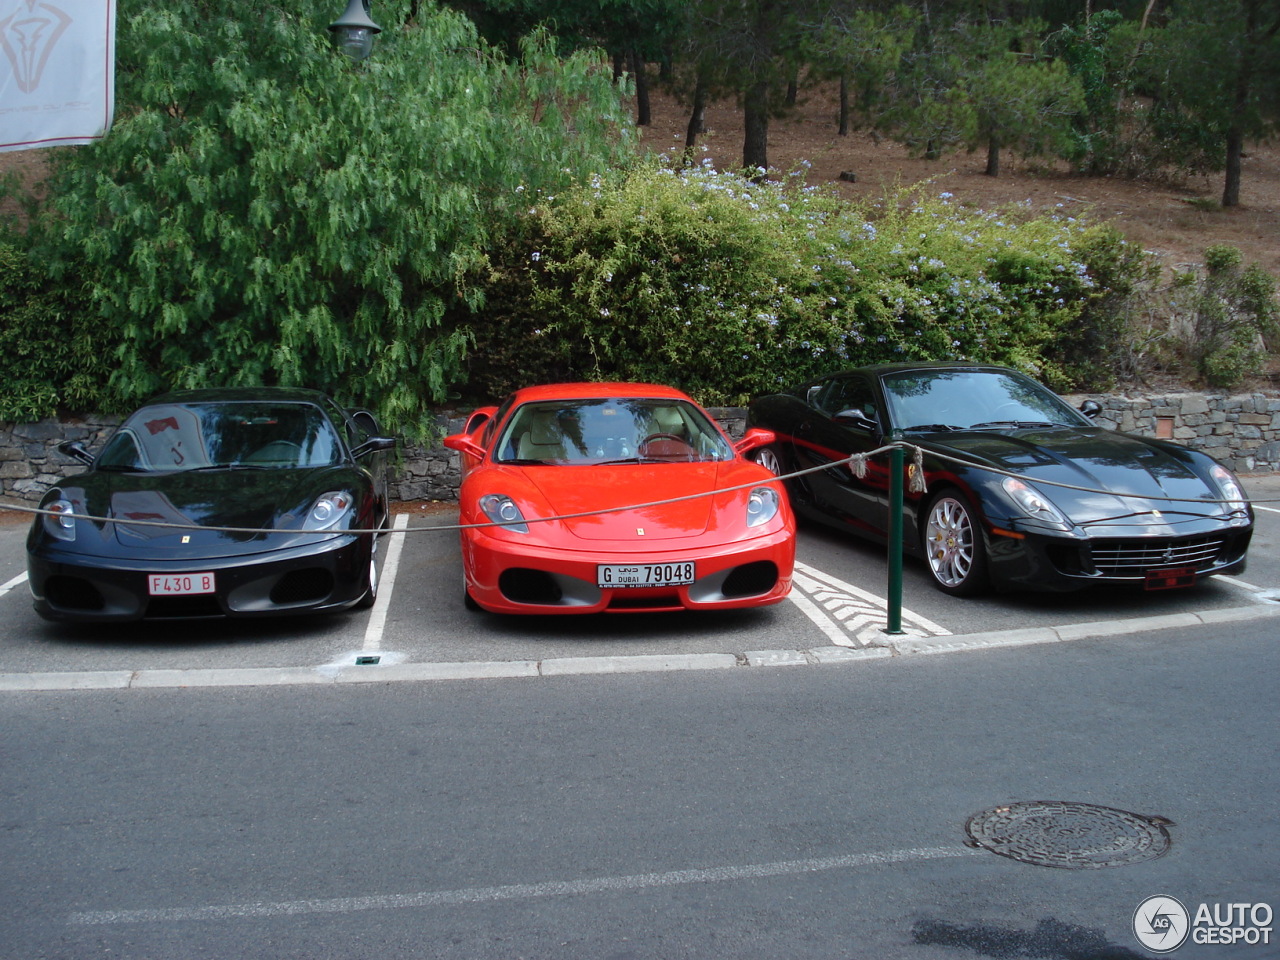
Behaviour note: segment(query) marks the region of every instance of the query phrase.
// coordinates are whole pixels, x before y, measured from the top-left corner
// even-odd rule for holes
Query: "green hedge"
[[[0,240],[0,384],[0,421],[31,422],[67,409],[111,412],[116,405],[106,388],[109,375],[110,336],[104,335],[103,325],[91,311],[83,286],[53,283],[25,249]]]
[[[898,190],[879,203],[848,203],[828,191],[785,183],[758,183],[703,167],[680,171],[649,164],[533,205],[523,237],[493,250],[486,310],[474,322],[468,393],[492,397],[522,383],[566,378],[649,379],[679,385],[709,403],[731,403],[846,366],[894,360],[964,359],[1008,364],[1027,370],[1062,388],[1106,375],[1108,350],[1123,332],[1124,298],[1151,274],[1147,256],[1122,240],[1115,229],[1063,216],[1037,217],[1020,208],[997,212],[964,209],[946,193],[930,194],[927,186]]]

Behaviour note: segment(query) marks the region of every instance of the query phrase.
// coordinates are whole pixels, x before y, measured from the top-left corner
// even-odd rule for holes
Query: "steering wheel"
[[[648,456],[693,456],[693,446],[683,438],[671,433],[655,433],[647,436],[640,442],[639,449],[642,454]]]

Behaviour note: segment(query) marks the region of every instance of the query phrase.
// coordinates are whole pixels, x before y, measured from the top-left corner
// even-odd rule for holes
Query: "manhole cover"
[[[1169,849],[1171,840],[1166,828],[1172,821],[1156,816],[1145,816],[1107,807],[1075,802],[1051,801],[1033,801],[1008,804],[980,812],[970,817],[965,826],[970,845],[1022,862],[1044,866],[1071,869],[1093,869],[1137,863],[1161,857]]]

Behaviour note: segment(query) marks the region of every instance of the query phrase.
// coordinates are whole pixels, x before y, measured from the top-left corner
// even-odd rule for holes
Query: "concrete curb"
[[[542,660],[406,663],[293,667],[95,671],[52,673],[0,674],[0,693],[302,685],[319,685],[556,677],[611,674],[843,664],[903,656],[930,655],[1112,637],[1168,629],[1230,623],[1280,616],[1280,605],[1260,602],[1253,606],[1211,611],[962,635],[895,639],[886,634],[883,642],[865,648],[821,647],[805,650],[752,651],[741,654],[650,655],[627,657],[577,657]]]

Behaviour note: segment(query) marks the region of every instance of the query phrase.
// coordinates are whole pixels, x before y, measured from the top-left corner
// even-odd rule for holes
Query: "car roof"
[[[552,400],[641,398],[693,401],[688,395],[672,387],[657,384],[637,382],[570,382],[525,387],[514,392],[515,403]]]
[[[220,388],[185,389],[170,392],[152,399],[146,404],[173,403],[247,402],[251,401],[308,403],[317,404],[327,399],[327,395],[318,390],[288,387],[226,387]]]
[[[876,364],[853,368],[835,373],[829,376],[838,376],[859,373],[877,375],[911,370],[918,371],[960,369],[996,371],[1018,373],[1012,368],[997,364],[972,361],[921,361],[919,362],[896,362]]]

